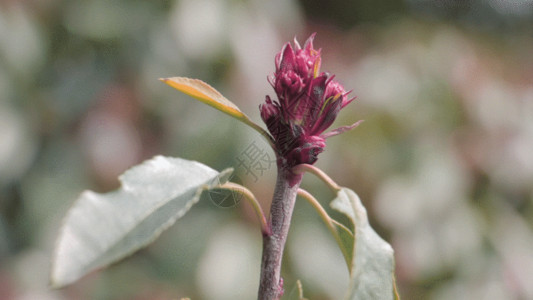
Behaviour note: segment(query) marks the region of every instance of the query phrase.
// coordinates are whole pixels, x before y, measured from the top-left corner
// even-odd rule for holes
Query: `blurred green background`
[[[234,120],[158,82],[159,77],[186,76],[208,81],[259,123],[258,105],[273,91],[265,78],[274,71],[274,54],[295,35],[301,42],[316,31],[315,47],[323,49],[323,69],[332,72],[359,99],[343,110],[333,127],[366,120],[359,128],[331,139],[317,164],[341,184],[355,190],[368,208],[372,224],[395,248],[398,285],[404,299],[533,299],[533,71],[533,0],[329,0],[240,0],[112,1],[0,0],[0,299],[178,299],[187,295],[195,299],[255,299],[262,244],[257,222],[247,203],[224,209],[205,199],[149,247],[103,271],[95,272],[62,291],[47,288],[51,253],[63,215],[84,188],[106,193],[118,186],[117,176],[129,167],[158,154],[197,160],[218,169],[235,166],[237,178],[256,193],[266,209],[269,204],[275,177],[274,166],[261,174],[252,174],[239,166],[237,158],[253,143],[273,157],[273,153],[257,134]],[[288,242],[283,271],[287,290],[300,278],[308,299],[340,299],[348,279],[341,253],[316,214],[305,201],[298,201]],[[306,175],[303,185],[326,205],[334,196],[316,179]]]

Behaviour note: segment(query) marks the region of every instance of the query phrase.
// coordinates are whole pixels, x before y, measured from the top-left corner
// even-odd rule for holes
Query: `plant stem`
[[[251,191],[245,187],[241,185],[231,182],[226,182],[225,184],[218,186],[221,188],[230,190],[238,193],[244,196],[248,201],[254,210],[256,214],[261,225],[261,230],[263,235],[270,234],[270,229],[262,209],[259,203]]]
[[[351,263],[351,253],[348,253],[346,248],[343,246],[343,242],[338,230],[342,230],[349,233],[353,236],[350,230],[340,223],[331,218],[315,197],[306,191],[302,189],[298,189],[298,195],[308,201],[318,213],[329,230],[335,239],[343,255],[347,262],[347,263]]]
[[[335,240],[339,240],[340,238],[334,224],[332,220],[325,210],[320,204],[317,199],[310,194],[310,193],[305,190],[301,189],[298,189],[298,195],[300,196],[309,202],[317,212],[330,231],[332,235],[337,239]]]
[[[302,174],[306,172],[309,172],[314,174],[315,175],[325,183],[327,184],[330,189],[334,192],[338,192],[341,188],[338,184],[333,181],[329,176],[320,169],[312,165],[306,164],[301,164],[296,166],[291,170],[296,174]]]
[[[263,250],[258,300],[279,300],[283,294],[283,281],[281,277],[281,265],[283,252],[290,225],[291,220],[298,189],[302,179],[303,174],[295,174],[289,169],[278,165],[278,173],[276,186],[271,206],[269,223],[272,234],[263,234]]]

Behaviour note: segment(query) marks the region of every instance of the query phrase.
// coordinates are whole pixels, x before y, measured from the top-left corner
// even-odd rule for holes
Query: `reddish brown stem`
[[[260,284],[258,298],[260,300],[279,300],[283,294],[283,282],[280,274],[283,252],[289,229],[298,189],[302,179],[302,174],[294,174],[290,169],[279,167],[276,186],[271,206],[269,223],[271,230],[271,235],[265,234],[263,237],[263,249]]]

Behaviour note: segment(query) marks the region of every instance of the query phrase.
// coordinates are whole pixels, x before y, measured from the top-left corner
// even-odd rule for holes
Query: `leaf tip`
[[[165,78],[159,78],[158,80],[172,87],[176,88],[176,87],[172,85],[172,79],[171,77],[167,77]]]
[[[48,283],[48,287],[51,289],[59,289],[64,287],[69,283],[64,281],[66,280],[61,280],[61,278],[58,278],[58,277],[55,271],[55,266],[52,266],[52,269],[50,273]]]
[[[48,287],[51,289],[58,289],[62,287],[62,285],[57,282],[54,278],[52,278],[49,280]]]
[[[53,256],[49,273],[48,284],[49,289],[59,289],[63,288],[80,278],[75,276],[77,275],[72,276],[68,275],[63,271],[65,271],[64,266],[64,262],[60,258],[58,253],[58,249],[59,245],[56,245],[56,249]],[[62,233],[56,242],[59,243]]]

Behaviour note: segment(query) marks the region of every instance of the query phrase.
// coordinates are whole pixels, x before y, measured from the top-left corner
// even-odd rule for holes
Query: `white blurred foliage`
[[[116,38],[125,33],[128,26],[135,25],[131,21],[133,18],[130,11],[123,8],[125,7],[114,1],[97,0],[95,1],[74,1],[67,3],[67,12],[65,20],[65,27],[73,33],[93,39],[105,39]]]
[[[491,7],[496,10],[502,14],[514,15],[521,16],[525,16],[530,15],[533,11],[533,0],[489,0],[488,2]]]
[[[510,292],[505,286],[505,282],[502,276],[503,271],[497,260],[493,257],[481,256],[477,253],[468,257],[463,260],[464,264],[462,268],[457,269],[458,273],[450,282],[446,282],[432,291],[430,299],[441,300],[448,300],[452,299],[457,300],[484,299],[518,299],[516,298],[510,298]]]
[[[220,1],[216,0],[182,0],[176,2],[171,12],[171,27],[176,39],[187,56],[194,59],[210,60],[224,48],[228,35],[228,21],[226,15],[229,8],[229,1],[224,0]]]
[[[459,268],[456,268],[457,276],[434,291],[432,299],[442,300],[449,299],[467,300],[472,299],[533,299],[533,287],[531,283],[533,279],[533,233],[526,222],[521,217],[506,206],[501,204],[503,202],[494,202],[496,212],[498,216],[494,221],[478,226],[484,230],[483,234],[487,237],[491,247],[496,250],[494,254],[478,251],[470,253],[465,253]]]
[[[274,72],[274,54],[278,52],[281,46],[281,41],[277,36],[275,30],[274,25],[268,17],[256,11],[249,15],[244,8],[240,9],[236,8],[231,18],[232,24],[231,44],[237,63],[240,73],[236,75],[241,78],[236,83],[236,89],[245,93],[237,96],[243,100],[243,104],[255,110],[251,115],[259,115],[257,106],[264,101],[265,95],[272,92],[272,88],[267,81],[267,75]]]
[[[399,265],[411,276],[425,276],[438,272],[444,268],[457,265],[464,253],[469,253],[481,243],[479,228],[474,211],[467,206],[465,195],[469,185],[468,178],[463,167],[453,153],[441,141],[428,144],[415,145],[416,149],[415,154],[418,162],[411,176],[394,176],[382,183],[375,200],[377,217],[384,224],[395,231],[393,246],[396,250]]]
[[[493,160],[490,162],[493,168],[491,171],[496,181],[510,189],[529,187],[533,189],[531,185],[533,181],[533,128],[523,128],[525,129],[513,134],[505,144],[503,148],[503,153],[494,153]]]
[[[391,57],[384,54],[375,53],[364,57],[358,65],[354,66],[354,76],[353,82],[347,82],[346,86],[353,87],[360,101],[368,105],[377,107],[387,112],[399,114],[406,114],[410,112],[417,93],[420,87],[416,77],[401,57]]]
[[[316,223],[305,223],[293,224],[287,241],[290,260],[295,270],[295,274],[302,280],[304,290],[319,291],[326,294],[332,299],[341,299],[348,288],[349,278],[348,269],[341,252],[332,236],[326,230],[318,227],[323,225],[317,221]]]
[[[399,229],[416,227],[420,217],[431,218],[441,215],[443,211],[451,210],[457,205],[464,201],[464,194],[468,187],[468,178],[463,167],[453,153],[440,141],[436,141],[431,144],[423,145],[416,145],[417,165],[411,176],[393,176],[381,184],[376,200],[379,220],[387,225]]]
[[[449,80],[463,98],[462,104],[465,108],[465,112],[471,122],[470,126],[476,128],[475,155],[471,158],[500,185],[512,189],[530,188],[533,181],[533,161],[531,154],[533,150],[533,100],[533,89],[507,80],[498,72],[497,63],[493,57],[483,55],[471,45],[462,45],[463,51],[457,52],[452,61],[453,68],[449,75]],[[466,44],[465,40],[459,38],[455,38],[456,43]]]
[[[518,96],[514,88],[500,79],[492,78],[487,78],[477,87],[473,88],[472,94],[470,100],[470,106],[472,115],[481,126],[488,131],[493,132],[497,132],[502,129],[512,129],[518,120],[512,116],[518,116],[519,108],[516,102]]]
[[[447,98],[443,98],[444,83],[450,76],[454,65],[449,62],[456,62],[458,55],[468,51],[470,46],[456,30],[446,28],[436,31],[427,42],[411,36],[424,33],[411,23],[400,23],[397,28],[387,33],[388,39],[382,47],[364,56],[356,63],[349,67],[349,74],[344,75],[348,80],[346,86],[354,89],[354,95],[359,96],[357,101],[390,114],[407,128],[420,132],[429,129],[439,129],[446,124],[431,123],[443,118],[442,107],[446,105]],[[409,34],[405,33],[406,26],[413,31]]]
[[[26,76],[31,76],[44,62],[47,46],[39,31],[39,27],[33,19],[31,14],[27,13],[25,9],[15,4],[6,6],[0,9],[0,57],[4,59],[7,66],[21,75]]]
[[[197,279],[198,288],[201,292],[204,299],[221,300],[246,299],[254,299],[257,294],[261,257],[261,245],[259,228],[255,227],[245,227],[240,224],[231,224],[218,229],[215,235],[210,242],[207,249],[198,266]]]
[[[443,27],[436,31],[432,36],[424,50],[423,60],[418,59],[417,67],[428,75],[430,75],[447,80],[450,80],[450,75],[456,66],[454,63],[461,59],[470,55],[475,55],[472,43],[457,29],[450,27]],[[460,62],[468,64],[468,60],[463,60]],[[436,78],[428,78],[433,80]]]
[[[497,75],[483,69],[483,60],[475,59],[463,69],[465,73],[473,75],[480,74],[481,79],[464,78],[466,83],[456,82],[464,91],[466,111],[481,130],[479,153],[476,159],[484,170],[501,185],[514,189],[528,187],[533,180],[533,160],[531,155],[533,148],[533,93],[531,88],[521,90],[517,86],[496,77]]]
[[[6,104],[0,103],[0,185],[5,184],[20,177],[27,170],[31,163],[35,154],[36,148],[36,143],[27,120],[20,114]]]
[[[489,226],[487,233],[491,241],[501,258],[502,270],[503,278],[507,286],[511,288],[516,297],[522,299],[533,299],[533,269],[533,231],[528,223],[521,216],[501,202],[495,207],[498,211],[498,217]]]
[[[499,183],[508,187],[513,188],[531,187],[533,180],[533,161],[532,157],[533,151],[533,95],[525,93],[522,95],[511,92],[511,86],[507,89],[493,90],[493,94],[500,95],[500,98],[491,100],[478,99],[477,105],[479,110],[492,110],[491,117],[497,122],[490,132],[489,140],[492,147],[488,150],[489,154],[488,159],[485,163],[489,168],[487,171],[492,174]],[[487,121],[484,125],[488,126],[490,115],[485,115]],[[501,85],[494,83],[494,87],[500,87]]]
[[[263,102],[266,94],[273,94],[273,90],[266,78],[275,71],[274,57],[281,49],[285,42],[283,37],[279,37],[279,29],[290,28],[295,36],[303,25],[301,17],[294,1],[284,1],[280,0],[270,1],[257,1],[252,1],[246,6],[234,6],[230,17],[230,40],[239,71],[235,86],[241,94],[237,96],[255,110],[258,104]],[[299,36],[299,40],[302,44],[308,36]],[[249,115],[260,115],[254,112]]]
[[[142,66],[143,71],[141,75],[143,88],[150,96],[141,98],[144,105],[153,109],[161,108],[162,103],[154,101],[153,98],[162,95],[166,98],[170,98],[176,95],[174,90],[169,88],[163,89],[162,84],[157,78],[168,77],[187,74],[181,74],[185,68],[186,62],[185,58],[176,40],[171,38],[172,34],[172,30],[167,26],[166,22],[161,22],[153,27],[148,38],[150,47],[150,51],[144,59]],[[168,111],[168,109],[162,108],[162,112]]]
[[[432,295],[435,299],[519,299],[529,299],[533,297],[530,283],[533,279],[533,245],[531,229],[518,213],[497,206],[509,199],[495,199],[494,215],[489,219],[476,207],[469,203],[472,165],[488,174],[492,187],[513,193],[515,190],[532,191],[533,173],[533,92],[527,87],[502,76],[502,67],[494,53],[482,51],[462,33],[454,29],[445,28],[434,32],[427,43],[409,40],[408,36],[397,36],[387,43],[390,47],[362,58],[354,69],[357,79],[355,90],[360,100],[387,113],[401,126],[400,130],[421,132],[410,146],[410,152],[415,159],[410,162],[408,172],[395,175],[388,175],[377,192],[375,210],[378,219],[394,233],[392,239],[400,275],[408,280],[424,280],[440,275],[447,270],[453,270],[459,275],[439,285]],[[440,105],[443,87],[453,89],[449,94],[458,97],[459,112],[467,124],[453,124],[459,131],[435,123],[450,107]],[[484,247],[488,235],[497,253],[491,256]],[[462,141],[463,135],[473,138],[458,147],[457,140]],[[439,81],[448,82],[450,86],[438,87]],[[388,149],[380,149],[377,155],[384,156]],[[384,143],[373,146],[385,148],[390,144]],[[440,88],[433,93],[441,98],[432,98],[434,87]],[[403,158],[397,154],[395,161]]]
[[[12,98],[13,88],[13,80],[9,75],[5,67],[0,65],[0,106],[1,108],[4,104],[8,102],[7,100]]]
[[[81,133],[81,143],[88,155],[93,165],[93,168],[107,180],[113,180],[125,170],[139,161],[141,157],[142,146],[139,134],[130,124],[110,113],[104,112],[91,113],[88,119],[84,122]]]

